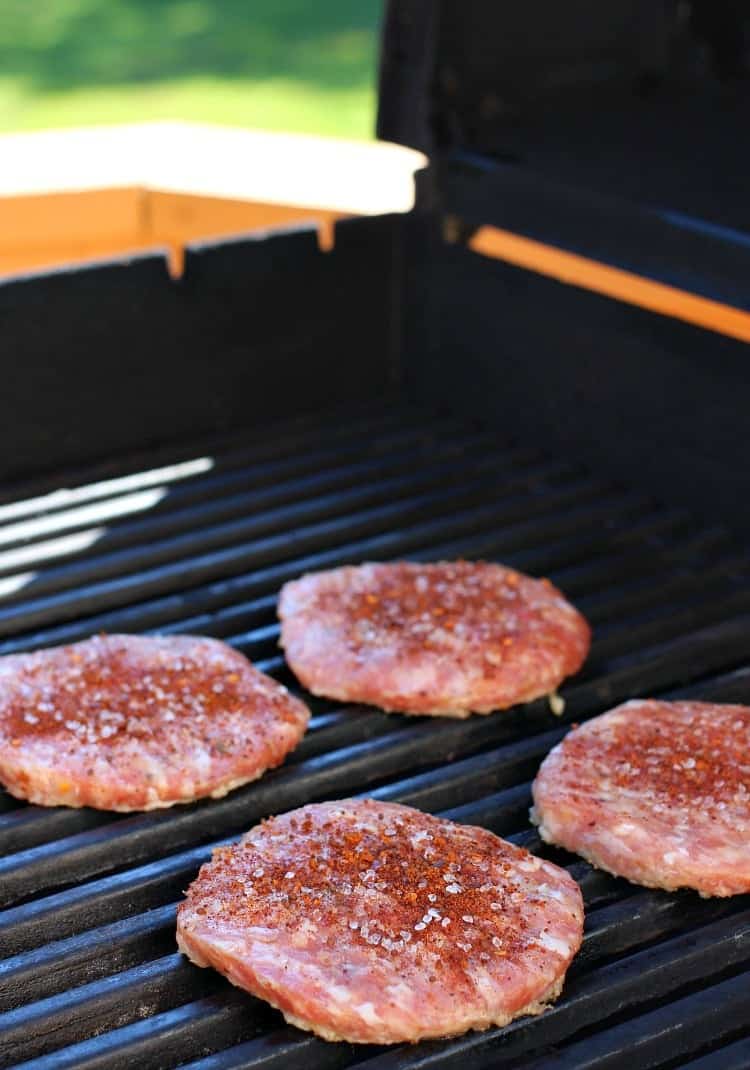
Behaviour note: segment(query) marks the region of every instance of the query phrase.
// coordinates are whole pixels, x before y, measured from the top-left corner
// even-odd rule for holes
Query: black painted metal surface
[[[267,421],[275,415],[267,400],[283,392],[285,411],[291,415],[387,391],[393,384],[396,326],[393,319],[400,307],[395,295],[399,216],[340,220],[334,250],[320,251],[315,226],[305,225],[187,246],[182,279],[169,279],[163,256],[150,253],[41,273],[0,279],[0,333],[4,352],[13,358],[0,391],[0,419],[7,446],[0,455],[0,480],[31,476],[57,466],[94,462],[132,450],[246,427],[249,421]]]
[[[204,469],[191,475],[185,452],[138,465],[165,469],[139,479],[133,463],[95,474],[100,483],[48,500],[40,482],[30,490],[38,501],[25,506],[0,498],[0,654],[82,637],[98,629],[203,633],[223,637],[286,683],[290,677],[276,648],[275,597],[280,583],[307,569],[368,558],[482,556],[552,577],[591,619],[596,638],[584,672],[563,689],[567,711],[555,719],[544,702],[467,722],[408,719],[312,699],[314,718],[308,736],[286,766],[223,799],[138,816],[38,808],[0,797],[0,1065],[85,1070],[187,1066],[201,1070],[362,1065],[374,1070],[492,1065],[514,1067],[740,1067],[750,1065],[750,900],[711,901],[638,889],[542,845],[528,822],[529,784],[540,761],[568,725],[633,695],[691,695],[723,701],[750,701],[750,589],[748,560],[724,532],[530,447],[505,443],[487,431],[392,406],[332,414],[199,449]],[[285,1026],[280,1015],[175,953],[174,906],[214,844],[235,837],[261,817],[310,801],[364,792],[483,825],[566,864],[583,887],[587,906],[587,937],[558,1004],[540,1017],[445,1042],[385,1050],[329,1044]]]
[[[434,159],[458,149],[484,160],[516,163],[531,182],[539,175],[582,191],[678,212],[718,225],[750,232],[750,203],[747,194],[750,143],[744,133],[750,93],[750,7],[741,0],[694,0],[690,3],[651,3],[647,0],[577,0],[563,5],[551,0],[536,0],[523,4],[495,4],[480,0],[391,0],[386,5],[380,64],[378,137],[418,147]],[[538,199],[535,207],[544,215],[546,205]]]
[[[666,493],[702,517],[718,516],[736,531],[750,532],[750,425],[746,417],[750,402],[747,343],[475,253],[461,245],[446,245],[435,219],[409,218],[408,299],[405,303],[404,376],[413,397],[438,404],[450,401],[525,439],[531,432],[555,454],[573,454],[588,465],[597,465],[603,453],[608,473],[660,496]],[[502,205],[517,198],[498,167],[462,168],[450,178],[451,207],[471,222],[507,222]],[[741,276],[743,255],[703,260],[704,292],[726,292],[733,262]],[[648,242],[661,243],[662,227],[632,227],[645,237],[640,269],[666,270],[667,257],[661,261]],[[633,214],[612,209],[608,263],[626,263],[624,241],[619,247],[613,233],[625,233]],[[557,197],[539,205],[538,216],[555,244],[553,220],[573,211],[573,202]],[[580,227],[581,247],[585,249],[585,229]],[[665,249],[683,244],[664,240]]]

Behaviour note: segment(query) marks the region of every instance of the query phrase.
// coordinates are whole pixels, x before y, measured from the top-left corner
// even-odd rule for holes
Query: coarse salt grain
[[[561,696],[554,692],[551,692],[548,697],[548,701],[551,712],[556,716],[560,716],[564,713],[565,707],[565,701]]]

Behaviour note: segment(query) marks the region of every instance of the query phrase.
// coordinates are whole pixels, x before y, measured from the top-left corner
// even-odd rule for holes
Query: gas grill
[[[6,281],[0,288],[0,329],[10,373],[0,399],[6,446],[0,495],[0,655],[73,641],[101,630],[221,636],[282,682],[297,687],[279,654],[275,604],[279,585],[305,571],[364,560],[484,558],[552,578],[591,621],[595,640],[584,670],[562,688],[566,711],[556,718],[545,701],[468,721],[411,719],[305,696],[314,711],[309,733],[284,766],[224,798],[134,816],[36,807],[0,797],[0,1065],[48,1070],[189,1067],[193,1070],[360,1066],[380,1070],[470,1066],[732,1070],[750,1066],[750,903],[746,895],[717,901],[641,889],[542,843],[528,820],[531,781],[543,757],[571,725],[636,695],[750,703],[750,563],[743,536],[750,521],[746,303],[740,291],[750,247],[743,232],[567,185],[477,150],[490,142],[488,132],[472,127],[463,146],[444,142],[477,95],[462,82],[456,6],[440,5],[453,33],[433,23],[438,6],[411,0],[391,6],[385,40],[380,130],[432,151],[413,214],[340,222],[333,251],[323,253],[308,227],[188,247],[184,278],[170,281],[158,255]],[[174,906],[211,851],[267,816],[313,801],[359,794],[397,801],[487,828],[565,866],[581,885],[586,903],[586,936],[558,1002],[541,1016],[451,1040],[383,1049],[327,1043],[285,1025],[280,1014],[175,953]],[[590,272],[558,280],[561,249]],[[630,294],[609,269],[640,279],[646,288]],[[684,300],[660,310],[663,287]],[[439,119],[426,146],[430,98]]]

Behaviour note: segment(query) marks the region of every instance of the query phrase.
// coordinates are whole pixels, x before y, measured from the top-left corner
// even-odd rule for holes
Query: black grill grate
[[[482,1066],[587,1067],[750,1066],[750,903],[746,897],[706,902],[691,894],[666,895],[636,888],[542,845],[528,823],[529,784],[541,759],[569,724],[633,695],[694,695],[721,701],[750,701],[748,562],[725,533],[528,447],[503,444],[493,434],[391,406],[287,424],[260,440],[202,445],[199,457],[161,453],[153,465],[178,465],[144,478],[127,465],[98,471],[68,496],[46,499],[42,483],[30,490],[39,500],[15,506],[7,493],[0,510],[0,654],[73,640],[100,629],[202,632],[226,638],[272,674],[291,682],[276,647],[275,596],[280,583],[303,570],[367,558],[485,556],[554,578],[595,625],[595,643],[585,671],[563,690],[568,704],[561,722],[541,702],[504,714],[461,722],[412,720],[310,699],[314,714],[310,732],[287,765],[225,799],[133,816],[35,808],[2,796],[0,806],[0,1066],[27,1062],[37,1068],[272,1068],[365,1066],[369,1068]],[[539,1018],[451,1041],[387,1050],[330,1045],[285,1026],[280,1016],[208,971],[192,967],[174,951],[174,905],[215,842],[232,838],[262,817],[309,801],[358,793],[397,800],[490,828],[566,864],[583,886],[587,907],[587,937],[559,1003]]]

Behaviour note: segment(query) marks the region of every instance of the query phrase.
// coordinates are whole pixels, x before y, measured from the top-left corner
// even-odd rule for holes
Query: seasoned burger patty
[[[129,635],[99,636],[73,645],[0,658],[0,780],[12,794],[41,805],[87,806],[120,811],[153,809],[206,796],[219,797],[277,765],[302,737],[310,715],[306,707],[274,681],[255,669],[242,655],[217,640],[187,636],[152,638]]]
[[[441,820],[408,807],[369,800],[347,800],[307,806],[254,827],[238,845],[217,849],[191,886],[178,911],[178,946],[199,966],[214,966],[233,983],[279,1007],[288,1022],[332,1040],[372,1043],[413,1041],[505,1024],[518,1015],[539,1013],[560,992],[565,972],[582,939],[583,910],[580,890],[567,873],[482,829]]]
[[[310,574],[285,585],[280,596],[281,640],[288,662],[300,681],[314,694],[377,705],[388,711],[463,717],[471,712],[486,713],[548,694],[582,665],[590,646],[590,630],[585,620],[547,580],[536,580],[501,565],[460,561],[431,564],[409,563],[369,564]]]
[[[596,866],[640,884],[671,890],[682,887],[697,889],[703,896],[727,896],[750,891],[750,707],[697,702],[638,700],[620,706],[572,731],[544,760],[533,787],[535,820],[544,839],[578,853]]]

